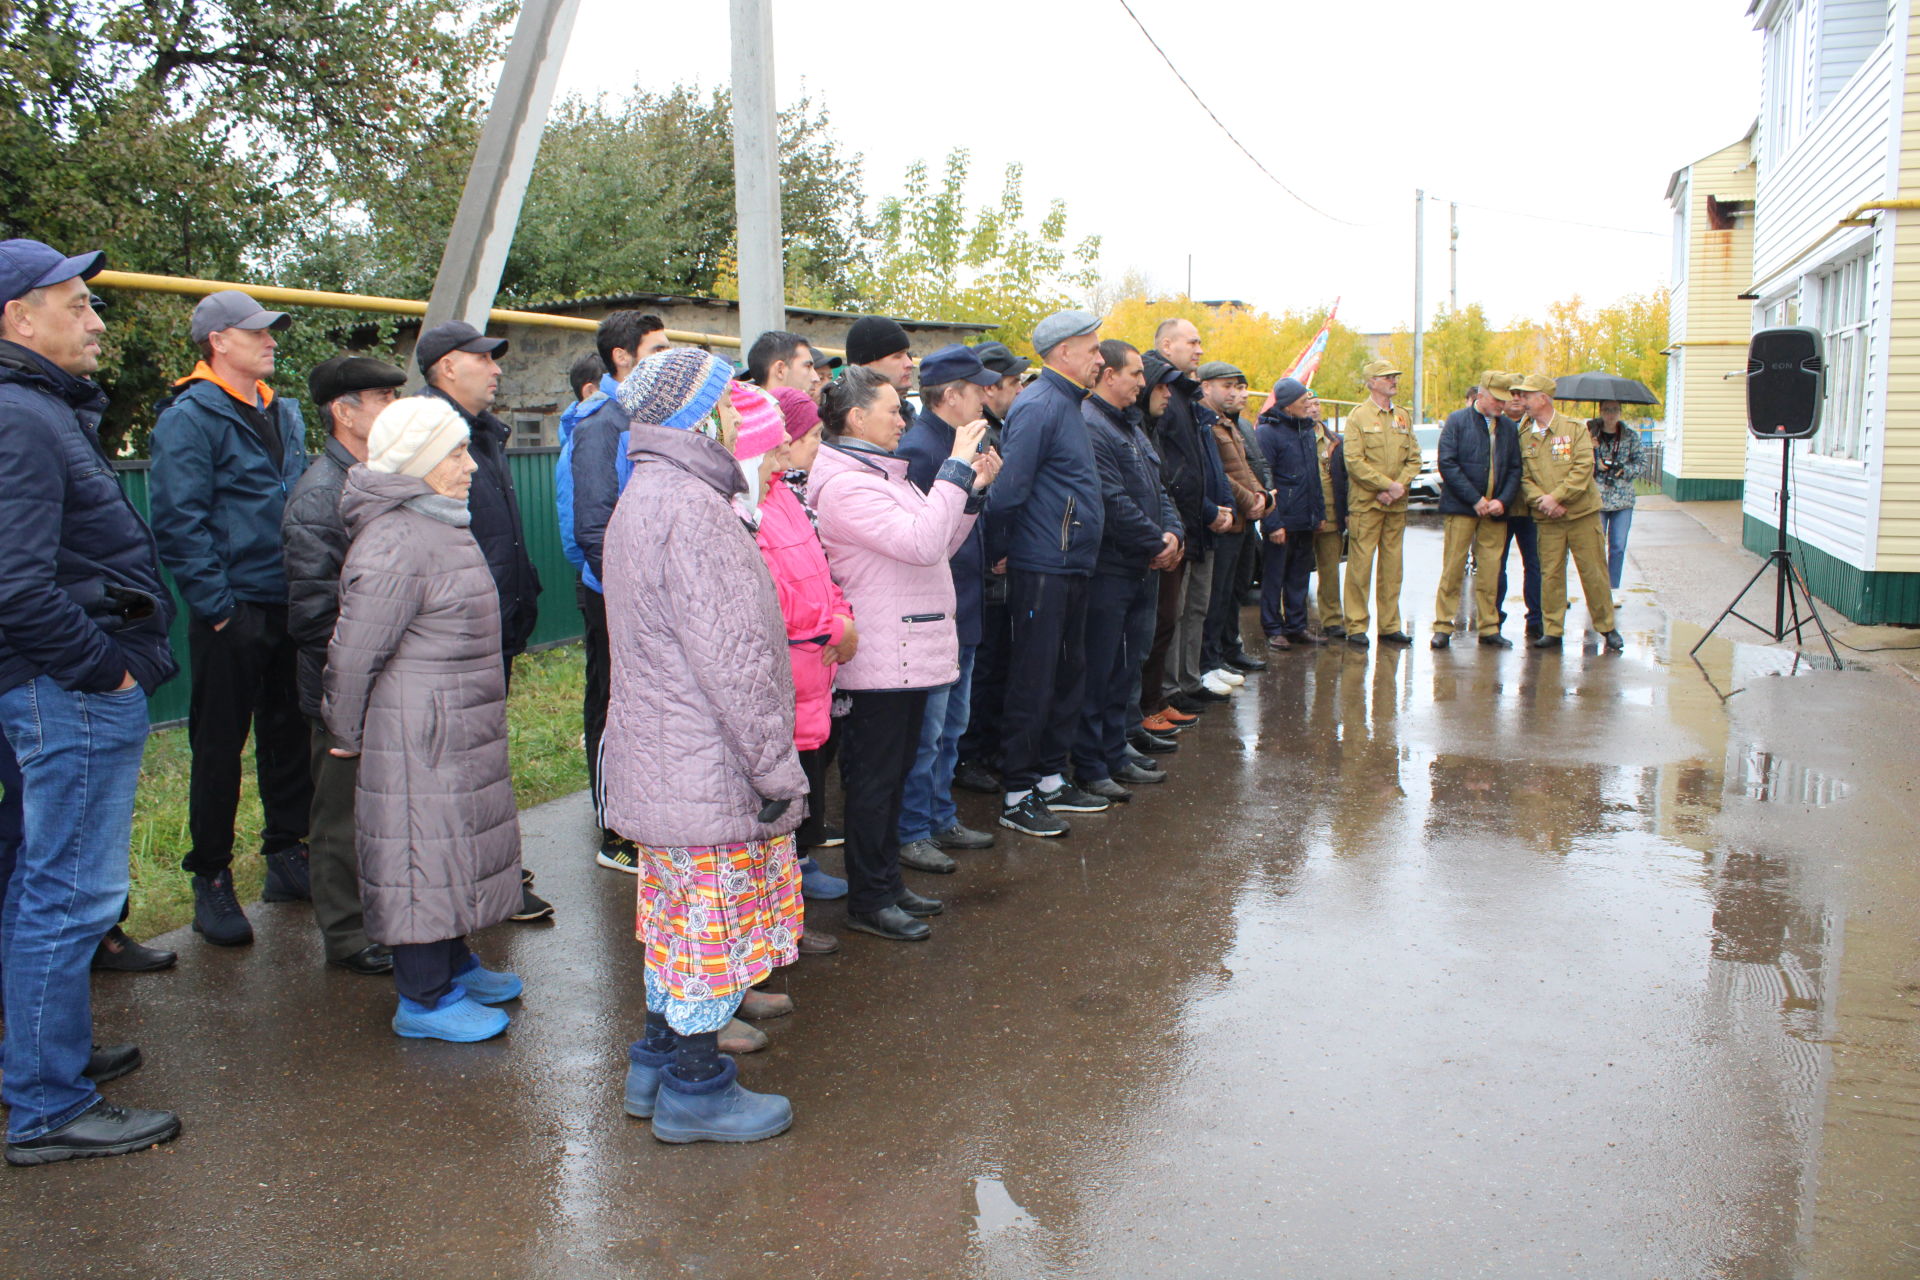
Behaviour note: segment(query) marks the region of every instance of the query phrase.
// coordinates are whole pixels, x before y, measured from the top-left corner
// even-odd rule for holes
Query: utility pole
[[[1417,424],[1424,421],[1422,411],[1424,388],[1423,366],[1424,362],[1424,189],[1416,189],[1415,256],[1413,351],[1413,398],[1411,408],[1412,419]]]
[[[772,0],[731,0],[732,110],[736,199],[741,350],[743,355],[763,332],[786,329],[780,190],[778,127],[774,82]]]
[[[1459,231],[1457,217],[1458,203],[1450,203],[1449,280],[1449,314],[1458,313],[1457,274]]]
[[[1187,273],[1186,296],[1190,301],[1192,297],[1192,266],[1193,258],[1191,252],[1187,256]]]
[[[503,69],[471,166],[422,323],[422,331],[449,320],[463,320],[484,331],[495,299],[545,125],[559,70],[578,8],[578,0],[524,0]]]

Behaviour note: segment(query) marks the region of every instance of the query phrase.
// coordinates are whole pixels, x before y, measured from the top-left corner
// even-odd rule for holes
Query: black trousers
[[[1287,530],[1287,541],[1283,544],[1262,540],[1261,623],[1266,636],[1284,635],[1295,638],[1305,633],[1311,620],[1308,604],[1308,587],[1316,562],[1314,530]]]
[[[1042,777],[1067,772],[1068,757],[1084,701],[1086,620],[1089,580],[1085,576],[1009,570],[1009,606],[1012,617],[1012,635],[1002,719],[1003,786],[1008,792],[1032,789]]]
[[[1167,699],[1164,689],[1166,664],[1178,624],[1183,599],[1186,575],[1196,570],[1184,559],[1172,569],[1160,571],[1157,583],[1158,593],[1153,634],[1140,675],[1140,707],[1147,716],[1156,715],[1167,707]],[[1204,561],[1198,571],[1205,571]]]
[[[358,885],[355,809],[358,757],[341,758],[330,754],[336,743],[320,721],[311,721],[311,779],[313,796],[308,826],[309,866],[313,912],[328,960],[343,960],[371,944],[365,932]]]
[[[844,717],[830,721],[830,731],[827,740],[819,747],[797,752],[808,782],[807,814],[796,831],[796,839],[801,851],[817,845],[827,825],[827,787],[828,771],[839,752]]]
[[[906,779],[916,759],[928,690],[850,691],[852,709],[845,718],[840,754],[845,830],[844,863],[849,887],[848,912],[867,914],[894,904],[905,887],[899,868],[898,825]]]
[[[1529,516],[1514,516],[1507,520],[1507,540],[1504,544],[1496,587],[1499,603],[1499,619],[1505,623],[1508,585],[1507,568],[1508,555],[1514,544],[1518,543],[1523,567],[1523,594],[1529,634],[1538,632],[1543,628],[1542,585],[1536,521]]]
[[[392,945],[394,983],[398,994],[430,1008],[453,986],[455,974],[465,968],[470,952],[463,936],[430,943]]]
[[[958,743],[958,759],[963,762],[972,761],[998,769],[1000,762],[1002,742],[1001,714],[1005,699],[1006,680],[1011,648],[1011,613],[1005,600],[986,602],[983,607],[981,640],[976,648],[972,678],[968,725]]]
[[[1126,761],[1127,710],[1145,656],[1136,639],[1145,630],[1143,623],[1157,612],[1158,582],[1151,572],[1132,577],[1096,572],[1089,581],[1085,636],[1085,693],[1072,751],[1074,773],[1081,782],[1107,778]]]
[[[600,745],[604,732],[610,694],[610,649],[604,596],[580,582],[576,584],[576,599],[584,621],[585,682],[583,700],[583,719],[586,761],[597,824],[605,831],[604,800],[600,785]]]
[[[1257,525],[1250,522],[1242,537],[1242,549],[1235,577],[1235,607],[1227,617],[1223,633],[1223,647],[1226,654],[1242,652],[1244,647],[1241,625],[1241,604],[1249,592],[1261,586],[1264,581],[1264,564],[1260,548],[1262,541]]]
[[[1228,652],[1239,652],[1237,616],[1241,607],[1236,587],[1245,543],[1240,534],[1226,534],[1216,539],[1210,566],[1212,574],[1212,589],[1203,631],[1201,666],[1203,671],[1210,671],[1223,666]],[[1235,638],[1230,651],[1227,632],[1231,622]]]
[[[286,633],[286,606],[242,602],[219,632],[197,617],[189,625],[190,676],[189,737],[192,758],[189,788],[189,832],[192,848],[183,861],[184,869],[199,876],[214,877],[231,864],[244,747],[250,730],[253,734],[258,785],[264,816],[262,854],[277,853],[305,842],[312,798],[308,725],[299,708],[296,687],[296,647]]]

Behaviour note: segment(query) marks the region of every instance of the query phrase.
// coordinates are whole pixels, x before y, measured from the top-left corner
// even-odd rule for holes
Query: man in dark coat
[[[1090,586],[1086,633],[1086,692],[1073,750],[1074,769],[1080,789],[1118,802],[1132,798],[1129,786],[1162,782],[1167,777],[1163,769],[1133,759],[1128,747],[1128,705],[1152,638],[1159,586],[1152,572],[1172,565],[1180,553],[1183,527],[1159,479],[1159,466],[1141,429],[1128,414],[1146,386],[1141,355],[1131,344],[1111,339],[1100,344],[1102,367],[1081,408],[1098,468],[1103,502],[1103,536]]]
[[[190,332],[203,357],[161,409],[151,437],[150,510],[159,553],[191,615],[188,634],[191,667],[189,829],[192,845],[182,864],[192,877],[195,930],[213,945],[248,945],[254,933],[235,896],[230,866],[244,746],[252,731],[264,824],[262,850],[267,870],[264,901],[302,901],[310,896],[305,839],[310,807],[309,736],[296,695],[296,646],[287,631],[281,520],[287,496],[307,465],[304,423],[295,403],[266,386],[276,364],[277,333],[291,325],[291,316],[266,309],[240,290],[224,290],[207,296],[194,308]]]
[[[0,241],[0,521],[8,532],[0,542],[0,738],[22,750],[8,777],[0,862],[12,863],[0,889],[7,924],[0,946],[5,1026],[0,1092],[8,1111],[6,1161],[19,1166],[130,1153],[174,1138],[181,1127],[174,1113],[112,1106],[95,1085],[140,1066],[136,1045],[94,1046],[88,965],[119,913],[129,884],[129,843],[135,794],[148,725],[146,696],[178,671],[166,639],[173,608],[151,536],[121,490],[96,432],[107,398],[90,376],[98,367],[103,326],[86,282],[102,265],[99,252],[69,257],[37,241]]]
[[[1314,641],[1309,627],[1308,584],[1315,565],[1315,530],[1327,518],[1316,439],[1317,425],[1310,410],[1316,403],[1310,391],[1296,379],[1284,378],[1275,385],[1271,407],[1262,413],[1256,432],[1256,447],[1271,480],[1272,509],[1261,521],[1263,568],[1261,619],[1271,649],[1282,650]]]
[[[1507,541],[1502,550],[1496,586],[1500,622],[1504,625],[1506,615],[1508,555],[1517,546],[1522,563],[1522,591],[1526,614],[1525,633],[1529,639],[1539,638],[1544,632],[1541,571],[1536,523],[1524,502],[1516,502],[1506,519]],[[1519,398],[1510,394],[1518,375],[1502,371],[1487,371],[1482,374],[1481,386],[1508,393],[1509,399],[1503,403],[1503,415],[1513,424],[1517,436],[1525,411]]]
[[[975,655],[968,723],[960,741],[954,785],[986,794],[999,793],[1000,717],[1004,703],[1006,674],[1011,638],[1011,620],[1007,604],[1007,578],[1004,560],[987,565],[982,593],[981,640]],[[998,375],[998,380],[987,388],[983,413],[988,425],[987,445],[991,449],[999,450],[1005,417],[1022,389],[1021,377],[1032,363],[1000,342],[985,342],[971,348],[988,370]]]
[[[991,491],[988,560],[1007,557],[1013,633],[1003,723],[1003,826],[1034,836],[1064,836],[1071,828],[1052,811],[1099,812],[1110,802],[1082,791],[1065,778],[1072,737],[1083,701],[1087,590],[1100,545],[1103,517],[1099,479],[1080,405],[1099,366],[1099,317],[1072,309],[1047,316],[1034,330],[1034,346],[1046,368],[1020,395],[1009,414],[1003,438],[1005,463]]]
[[[463,321],[451,321],[421,333],[416,346],[416,360],[428,384],[422,395],[435,396],[449,402],[465,419],[470,432],[470,450],[478,465],[468,502],[472,513],[471,532],[483,551],[495,581],[501,613],[503,654],[510,684],[512,659],[524,651],[536,624],[541,584],[524,544],[524,532],[506,452],[510,429],[490,411],[497,393],[500,371],[497,359],[508,351],[507,340],[487,337]]]
[[[327,962],[361,975],[378,975],[392,971],[391,955],[366,937],[359,892],[354,809],[358,758],[332,755],[337,743],[327,731],[321,716],[327,650],[338,615],[339,579],[350,541],[338,506],[348,470],[367,456],[367,440],[374,420],[393,400],[406,379],[400,368],[365,357],[336,356],[313,367],[308,382],[311,399],[329,433],[325,446],[294,487],[281,522],[288,585],[288,632],[298,647],[298,692],[300,707],[310,724],[313,797],[308,825],[309,865],[314,916]]]
[[[1443,564],[1436,600],[1431,647],[1448,648],[1454,628],[1469,554],[1473,557],[1479,643],[1509,649],[1513,643],[1501,635],[1496,577],[1508,536],[1505,521],[1520,499],[1522,465],[1517,428],[1503,413],[1512,393],[1496,385],[1490,373],[1476,390],[1473,406],[1454,411],[1446,420],[1437,446],[1437,463],[1442,485],[1439,507],[1444,523]]]

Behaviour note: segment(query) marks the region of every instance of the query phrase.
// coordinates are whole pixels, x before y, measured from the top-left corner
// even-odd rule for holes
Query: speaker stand
[[[1831,635],[1816,607],[1813,596],[1788,545],[1789,475],[1791,440],[1782,440],[1782,475],[1779,500],[1777,545],[1748,582],[1689,652],[1694,655],[1729,617],[1735,617],[1766,634],[1777,644],[1791,633],[1797,646],[1803,642],[1802,631],[1809,619],[1816,626],[1837,670],[1843,668]],[[1773,622],[1770,627],[1740,612],[1739,607],[1746,596],[1770,570],[1775,572],[1775,606]],[[1803,601],[1807,617],[1802,616]]]

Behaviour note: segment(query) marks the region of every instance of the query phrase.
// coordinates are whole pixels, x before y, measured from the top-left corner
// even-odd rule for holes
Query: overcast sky
[[[1599,303],[1665,283],[1670,255],[1665,187],[1673,171],[1742,137],[1757,111],[1760,47],[1741,0],[1616,0],[1608,5],[1510,0],[1365,0],[1306,5],[1275,0],[1130,0],[1135,13],[1231,131],[1289,188],[1342,224],[1305,208],[1265,178],[1181,86],[1118,0],[976,0],[963,4],[775,0],[776,75],[782,105],[807,92],[828,108],[842,143],[864,155],[868,193],[887,192],[916,157],[936,166],[954,145],[973,152],[976,205],[995,198],[1005,163],[1023,161],[1030,209],[1066,199],[1071,237],[1101,234],[1103,275],[1141,271],[1157,290],[1184,290],[1191,253],[1194,296],[1239,298],[1268,309],[1308,308],[1342,297],[1341,318],[1365,332],[1412,323],[1414,189],[1427,189],[1427,294],[1429,311],[1448,295],[1447,201],[1460,201],[1459,302],[1482,304],[1497,325],[1575,293]],[[730,72],[727,0],[584,0],[559,84],[563,93],[724,84]],[[1634,229],[1636,234],[1534,220],[1521,213]]]

